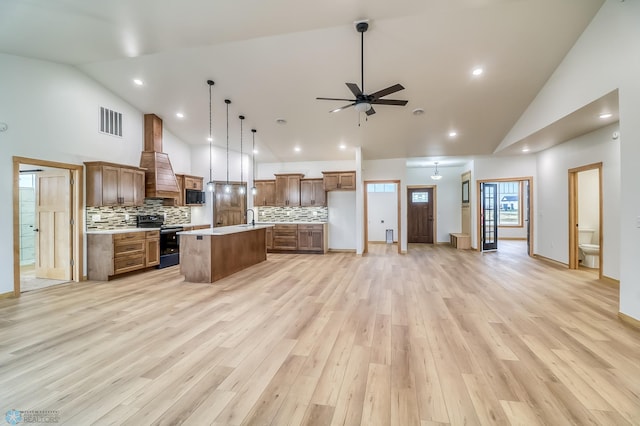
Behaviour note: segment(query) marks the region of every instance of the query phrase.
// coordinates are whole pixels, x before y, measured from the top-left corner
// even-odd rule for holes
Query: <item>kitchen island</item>
[[[267,259],[266,243],[266,229],[274,226],[269,224],[260,224],[252,225],[248,224],[179,232],[180,240],[180,271],[185,277],[185,281],[199,283],[211,283],[233,274]]]

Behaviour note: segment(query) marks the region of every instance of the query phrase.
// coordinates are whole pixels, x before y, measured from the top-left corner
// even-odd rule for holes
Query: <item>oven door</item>
[[[166,229],[160,231],[160,255],[166,255],[175,254],[179,253],[179,237],[176,233],[182,230],[172,229]]]

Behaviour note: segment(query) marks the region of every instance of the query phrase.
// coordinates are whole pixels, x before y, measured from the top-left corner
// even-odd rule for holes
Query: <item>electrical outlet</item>
[[[101,220],[101,216],[99,214],[95,214],[93,215],[92,216],[92,221],[96,222]]]
[[[286,216],[290,216],[290,212],[288,210],[286,213]]]
[[[317,211],[313,211],[313,216],[316,217],[318,216],[318,212]]]
[[[126,214],[124,215],[125,221],[129,221],[130,217],[130,215],[128,214]]]

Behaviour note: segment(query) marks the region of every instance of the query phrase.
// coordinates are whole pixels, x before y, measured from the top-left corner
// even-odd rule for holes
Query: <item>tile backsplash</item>
[[[169,225],[176,224],[191,223],[191,207],[179,207],[163,206],[163,199],[152,199],[148,198],[144,200],[144,205],[139,207],[135,206],[93,207],[86,207],[86,218],[87,230],[102,230],[128,228],[136,227],[136,215],[143,214],[156,214],[165,215],[165,224]],[[95,216],[99,216],[99,220],[93,220],[98,218]]]
[[[328,207],[256,207],[256,222],[328,222]]]

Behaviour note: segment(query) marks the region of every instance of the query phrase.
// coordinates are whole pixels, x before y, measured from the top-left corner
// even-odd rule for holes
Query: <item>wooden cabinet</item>
[[[355,171],[336,171],[334,172],[323,172],[323,177],[324,187],[325,191],[342,190],[356,190],[356,175]]]
[[[281,225],[279,224],[274,226],[273,231],[273,250],[290,251],[296,251],[298,248],[298,225],[293,224]]]
[[[103,162],[85,162],[87,187],[86,188],[86,206],[142,206],[144,202],[145,192],[145,173],[144,169],[135,167]]]
[[[325,242],[325,233],[323,224],[309,224],[302,225],[297,225],[298,241],[298,251],[317,252],[321,253],[325,252],[326,243]]]
[[[159,231],[145,231],[145,267],[155,266],[160,264],[160,236]]]
[[[105,281],[116,275],[134,271],[159,264],[160,256],[159,242],[160,238],[159,231],[138,231],[134,232],[87,234],[88,279],[92,280],[100,280]]]
[[[273,248],[273,228],[266,228],[266,249],[268,250],[272,250]]]
[[[193,176],[187,175],[183,175],[184,177],[184,183],[183,190],[189,189],[202,191],[203,189],[203,177]]]
[[[254,206],[276,206],[276,196],[275,198],[276,190],[276,180],[255,180],[254,184],[256,188],[256,193],[254,196]]]
[[[275,206],[300,206],[300,181],[304,175],[300,174],[276,174],[275,184],[276,198]]]
[[[324,189],[324,183],[323,179],[301,179],[300,184],[300,205],[304,207],[311,207],[326,206],[326,193]]]

